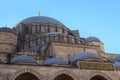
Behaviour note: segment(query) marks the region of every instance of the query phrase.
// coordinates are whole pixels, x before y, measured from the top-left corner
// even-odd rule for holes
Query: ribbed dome
[[[86,38],[85,41],[88,42],[101,42],[99,39],[93,36],[89,36],[91,37]]]
[[[23,20],[18,23],[17,25],[21,23],[27,24],[36,23],[48,23],[57,24],[63,26],[64,26],[62,23],[55,19],[49,17],[43,16],[33,16],[35,17],[30,17]]]
[[[24,55],[20,55],[16,57],[11,60],[11,63],[36,63],[35,59],[34,59],[30,56]]]
[[[63,63],[63,65],[67,64],[67,61],[63,60],[65,59],[59,58],[52,58],[47,60],[42,64],[47,65],[57,64],[62,65]]]
[[[73,57],[72,62],[74,62],[78,60],[91,59],[97,59],[101,58],[93,53],[89,52],[82,52],[78,54]]]
[[[16,34],[15,33],[15,32],[11,29],[7,27],[2,27],[1,29],[0,27],[0,32],[8,32]]]
[[[112,60],[116,61],[120,61],[120,54],[116,55],[116,57]]]

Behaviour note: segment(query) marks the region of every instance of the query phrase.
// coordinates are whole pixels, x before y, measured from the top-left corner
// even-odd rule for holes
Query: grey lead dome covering
[[[57,24],[63,26],[64,26],[62,23],[55,19],[49,17],[43,16],[32,16],[34,17],[30,17],[25,19],[21,21],[16,25],[19,25],[21,23],[27,24],[36,23],[48,23]]]
[[[20,55],[16,57],[11,60],[11,63],[36,63],[35,59],[34,59],[30,56],[24,55]]]
[[[89,52],[82,52],[78,54],[73,57],[72,62],[78,61],[78,60],[91,59],[97,59],[101,58],[93,53]]]
[[[120,54],[116,55],[116,57],[112,60],[116,61],[120,61]]]
[[[63,63],[63,65],[67,64],[67,61],[63,60],[65,59],[59,58],[51,58],[47,60],[42,64],[47,65],[58,64],[62,65]]]
[[[87,42],[101,42],[97,37],[91,36],[87,38],[84,40]]]
[[[120,68],[120,62],[116,61],[115,60],[115,64],[114,62],[116,68]]]

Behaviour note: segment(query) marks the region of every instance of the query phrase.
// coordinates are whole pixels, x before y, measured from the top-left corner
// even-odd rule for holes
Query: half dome
[[[87,42],[101,42],[97,37],[91,36],[87,38],[84,40]]]
[[[67,61],[63,60],[65,59],[59,58],[51,58],[47,60],[42,64],[46,65],[50,65],[55,64],[63,65],[67,64]]]
[[[78,54],[73,57],[72,62],[75,62],[79,60],[90,59],[97,59],[101,58],[93,53],[89,52],[82,52]]]
[[[30,17],[25,19],[21,21],[16,25],[19,25],[21,23],[27,24],[36,23],[48,23],[57,24],[63,26],[64,26],[61,22],[55,19],[49,17],[43,16],[33,16],[35,17]]]
[[[20,55],[16,57],[11,60],[11,63],[37,63],[35,62],[37,61],[30,56],[24,55]]]

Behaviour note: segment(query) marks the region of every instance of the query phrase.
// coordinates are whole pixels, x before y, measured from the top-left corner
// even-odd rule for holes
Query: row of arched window
[[[81,40],[75,37],[71,36],[66,36],[60,35],[62,36],[58,35],[60,36],[50,35],[46,37],[45,36],[38,38],[36,38],[26,41],[27,42],[23,44],[23,49],[31,48],[32,47],[36,46],[40,44],[45,44],[49,42],[56,42],[69,43],[81,44],[82,43]]]
[[[40,25],[42,26],[29,26],[25,29],[27,29],[27,32],[25,33],[30,34],[39,34],[53,32],[59,32],[67,34],[68,32],[69,31],[64,28],[55,26],[44,26]]]

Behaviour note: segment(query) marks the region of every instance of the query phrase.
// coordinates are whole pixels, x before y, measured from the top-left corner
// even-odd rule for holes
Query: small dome
[[[120,54],[116,55],[116,57],[112,60],[116,61],[120,61]]]
[[[15,33],[13,30],[7,27],[2,27],[1,29],[0,27],[0,32],[6,32]]]
[[[78,60],[91,59],[97,59],[101,58],[93,53],[89,52],[82,52],[78,54],[73,57],[72,62],[74,62]]]
[[[115,62],[114,64],[116,68],[120,68],[120,62],[116,61]]]
[[[55,64],[63,65],[67,64],[67,61],[63,60],[65,59],[59,58],[51,58],[47,60],[42,64],[46,65],[50,65]]]
[[[11,63],[36,63],[35,59],[34,59],[30,56],[24,55],[20,55],[16,57],[11,60]]]
[[[49,17],[43,16],[32,16],[34,17],[30,17],[25,19],[21,21],[16,25],[19,25],[21,23],[27,24],[36,23],[48,23],[57,24],[63,26],[64,26],[62,23],[55,19]]]
[[[86,38],[85,41],[88,42],[101,42],[99,39],[93,36],[89,36],[91,37]]]

